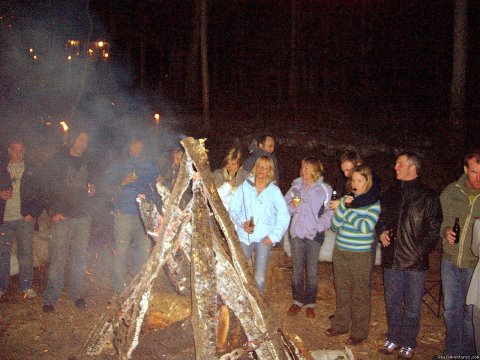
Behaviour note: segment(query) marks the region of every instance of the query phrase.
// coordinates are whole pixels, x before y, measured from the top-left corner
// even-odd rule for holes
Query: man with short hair
[[[19,139],[15,139],[9,142],[8,151],[8,160],[0,164],[0,267],[0,299],[8,290],[10,271],[10,256],[13,240],[17,240],[17,254],[19,265],[19,281],[20,289],[26,299],[38,296],[32,286],[33,272],[33,256],[32,243],[35,219],[39,217],[42,210],[42,198],[37,176],[30,164],[24,161],[25,151],[25,143]]]
[[[159,198],[156,192],[156,183],[158,175],[158,167],[152,162],[146,159],[144,155],[145,141],[136,135],[128,144],[128,155],[121,161],[113,165],[107,172],[105,182],[108,188],[113,189],[111,194],[114,202],[114,229],[115,255],[113,259],[112,278],[112,285],[115,292],[120,293],[126,286],[126,268],[127,252],[131,245],[133,249],[133,273],[137,273],[149,257],[152,247],[152,243],[145,230],[139,211],[137,200],[138,194],[144,194],[150,200],[154,200],[157,204],[158,209],[160,209]]]
[[[261,135],[254,140],[249,147],[249,154],[247,158],[243,164],[243,167],[246,171],[251,172],[254,166],[257,159],[261,156],[267,156],[273,159],[274,164],[274,168],[276,184],[280,187],[279,180],[279,175],[278,162],[274,153],[275,147],[276,142],[274,136],[268,133],[266,133]]]
[[[468,356],[475,355],[475,348],[472,318],[472,305],[466,305],[466,297],[473,272],[478,259],[471,251],[473,225],[476,218],[480,217],[480,149],[467,154],[464,158],[464,174],[456,181],[448,185],[443,191],[440,197],[444,217],[441,226],[440,234],[443,239],[443,248],[441,266],[442,285],[444,298],[444,318],[446,326],[445,351],[446,355],[455,356]],[[461,231],[459,242],[455,244],[455,234],[452,228],[456,218],[458,217]]]
[[[421,161],[419,155],[413,152],[402,152],[397,156],[395,168],[397,183],[383,194],[382,202],[382,210],[377,227],[377,233],[382,244],[382,265],[384,269],[384,287],[388,330],[386,343],[379,351],[387,355],[392,354],[400,348],[397,359],[411,359],[418,344],[416,339],[420,329],[420,309],[425,287],[425,278],[428,267],[428,255],[435,247],[439,238],[438,234],[441,220],[441,209],[438,197],[434,192],[423,184],[418,177],[421,167]]]
[[[64,269],[68,258],[69,260],[69,295],[78,309],[86,309],[86,304],[84,297],[84,280],[86,268],[86,252],[89,241],[91,220],[89,213],[89,197],[95,193],[95,186],[89,182],[90,176],[90,165],[86,155],[86,151],[88,147],[89,137],[85,131],[76,129],[70,129],[69,140],[69,146],[62,147],[58,153],[53,156],[49,163],[47,183],[49,211],[52,223],[52,235],[49,245],[49,253],[50,261],[47,286],[44,296],[43,312],[49,313],[54,311],[54,307],[64,288]]]

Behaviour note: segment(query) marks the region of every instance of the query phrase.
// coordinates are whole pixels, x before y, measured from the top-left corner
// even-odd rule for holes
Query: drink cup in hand
[[[293,190],[292,191],[292,196],[291,201],[293,206],[298,207],[301,201],[301,195],[299,191],[295,189]]]

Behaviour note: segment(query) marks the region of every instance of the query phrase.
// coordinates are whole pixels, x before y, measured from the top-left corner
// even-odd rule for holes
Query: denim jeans
[[[384,287],[388,330],[387,339],[399,345],[414,348],[418,346],[417,339],[420,327],[420,311],[425,288],[425,281],[426,271],[408,271],[388,269],[384,269]]]
[[[19,285],[22,292],[32,288],[33,270],[33,262],[32,239],[34,228],[34,222],[21,220],[3,222],[5,223],[0,226],[0,290],[5,294],[8,290],[10,275],[10,256],[14,238],[17,242],[17,255],[19,266]]]
[[[272,245],[264,245],[263,242],[254,242],[249,245],[245,244],[241,242],[242,247],[246,258],[248,263],[253,250],[254,254],[254,278],[257,284],[260,293],[263,294],[265,290],[265,286],[266,272]]]
[[[130,246],[133,246],[133,273],[136,274],[147,260],[150,255],[152,247],[152,243],[150,239],[147,235],[142,221],[140,215],[132,214],[116,214],[114,217],[114,229],[115,255],[113,259],[112,284],[114,292],[120,293],[126,287],[127,257],[127,253]]]
[[[69,258],[69,295],[72,300],[76,300],[84,296],[84,280],[86,268],[86,253],[90,235],[90,225],[91,221],[89,217],[82,217],[80,218],[67,218],[63,221],[57,221],[52,223],[52,237],[49,243],[49,253],[50,261],[48,279],[46,291],[44,295],[44,304],[49,305],[54,305],[59,298],[64,288],[64,276],[65,264]]]
[[[317,279],[319,256],[321,245],[319,242],[312,240],[299,238],[294,238],[290,239],[293,268],[292,285],[293,304],[294,303],[300,306],[311,307],[315,307],[318,283],[318,277]]]
[[[472,317],[472,305],[466,305],[466,297],[471,279],[474,269],[459,268],[451,262],[446,260],[442,259],[441,264],[442,285],[444,298],[444,319],[446,326],[445,351],[447,355],[454,355],[458,356],[463,355],[475,355],[474,335]]]

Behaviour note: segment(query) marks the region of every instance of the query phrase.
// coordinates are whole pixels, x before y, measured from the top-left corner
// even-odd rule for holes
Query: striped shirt
[[[334,214],[332,221],[332,230],[337,232],[336,241],[336,247],[343,251],[360,252],[367,252],[371,250],[371,245],[374,240],[373,234],[381,209],[379,201],[371,205],[360,208],[345,208],[345,197],[343,197],[340,204]]]

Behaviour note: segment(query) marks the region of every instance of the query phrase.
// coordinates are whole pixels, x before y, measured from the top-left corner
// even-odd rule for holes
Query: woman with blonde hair
[[[228,210],[231,199],[238,185],[240,185],[247,178],[249,174],[242,166],[242,153],[240,149],[233,147],[228,152],[222,163],[222,167],[220,169],[216,169],[212,174],[212,178],[215,185],[225,207]]]
[[[371,246],[374,239],[373,233],[381,210],[379,201],[359,208],[347,207],[348,203],[352,201],[351,196],[343,196],[334,214],[331,228],[337,233],[333,257],[334,281],[336,295],[336,309],[335,314],[331,321],[331,327],[324,332],[328,336],[334,336],[345,333],[350,329],[350,336],[345,343],[349,345],[358,345],[368,337],[371,311],[370,295],[371,251]],[[362,165],[353,168],[351,184],[354,197],[358,197],[371,191],[373,180],[372,172],[369,167]]]
[[[303,306],[306,310],[306,318],[315,318],[314,310],[317,294],[317,286],[318,262],[320,250],[325,236],[324,232],[330,227],[333,212],[328,206],[332,192],[332,187],[323,181],[323,165],[317,157],[309,157],[302,160],[301,164],[300,177],[294,180],[291,187],[285,196],[289,212],[292,217],[290,229],[290,242],[293,266],[292,287],[293,303],[287,312],[288,316],[296,316]]]
[[[266,271],[271,249],[273,245],[281,240],[289,224],[289,213],[284,199],[280,190],[274,181],[275,174],[273,160],[266,156],[261,156],[257,160],[249,178],[240,185],[233,195],[229,208],[230,217],[236,226],[238,235],[247,261],[254,252],[254,277],[260,293],[264,294]]]

